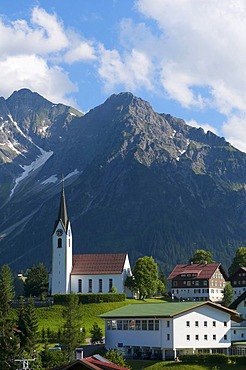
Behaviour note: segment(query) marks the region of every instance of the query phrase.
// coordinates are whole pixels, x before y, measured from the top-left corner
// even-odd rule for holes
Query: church
[[[52,271],[50,275],[49,288],[51,295],[58,294],[68,294],[72,292],[77,293],[107,293],[111,292],[113,287],[119,293],[126,293],[129,297],[129,292],[124,285],[126,277],[132,275],[128,254],[123,253],[117,254],[81,254],[73,255],[72,250],[72,231],[70,221],[68,217],[66,203],[64,187],[63,181],[58,217],[55,223],[52,238]]]

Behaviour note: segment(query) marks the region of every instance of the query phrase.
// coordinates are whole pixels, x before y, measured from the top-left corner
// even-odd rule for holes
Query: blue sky
[[[0,5],[0,95],[6,98],[14,91],[24,87],[30,88],[55,103],[60,102],[71,105],[85,112],[102,103],[113,93],[128,91],[148,101],[158,113],[164,112],[185,119],[187,123],[208,129],[224,137],[240,150],[246,151],[246,0],[240,0],[110,0],[1,0]]]

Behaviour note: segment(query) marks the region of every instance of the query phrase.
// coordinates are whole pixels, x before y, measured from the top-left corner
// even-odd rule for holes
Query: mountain
[[[128,92],[110,96],[103,104],[91,110],[85,115],[73,108],[62,104],[53,104],[38,94],[24,88],[13,93],[8,99],[0,98],[0,263],[8,263],[15,270],[24,269],[41,261],[49,268],[51,264],[51,236],[58,209],[62,176],[64,175],[68,211],[73,230],[74,253],[128,252],[132,263],[140,256],[152,255],[168,273],[175,263],[186,263],[197,248],[211,250],[215,260],[222,262],[225,267],[229,266],[238,246],[246,244],[246,214],[245,210],[246,192],[246,154],[236,149],[224,139],[210,132],[188,126],[184,121],[167,114],[157,114],[148,103]]]

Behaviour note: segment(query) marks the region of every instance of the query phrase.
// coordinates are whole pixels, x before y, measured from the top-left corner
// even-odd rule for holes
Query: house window
[[[107,320],[107,330],[110,330],[111,328],[111,320]]]
[[[244,333],[241,333],[241,338],[244,338]]]
[[[117,330],[122,330],[122,320],[117,320]]]
[[[195,321],[195,326],[198,327],[199,326],[199,322],[197,321]]]
[[[135,330],[141,330],[141,321],[140,320],[136,320],[135,325]]]
[[[116,320],[112,320],[111,324],[111,328],[112,330],[116,330],[117,328],[117,321]]]
[[[234,330],[233,333],[236,334],[236,330]]]
[[[224,335],[224,340],[227,340],[227,335]]]
[[[204,336],[204,340],[208,340],[208,337],[206,333]]]
[[[102,279],[99,279],[99,293],[102,293]]]
[[[174,287],[177,286],[177,281],[173,281],[173,285]]]
[[[207,286],[208,284],[209,283],[205,280],[203,280],[203,286]]]
[[[167,339],[169,342],[170,338],[170,334],[167,334]]]
[[[227,322],[224,322],[224,327],[227,327]]]
[[[123,320],[123,330],[128,330],[128,320]]]
[[[58,243],[57,248],[62,248],[62,238],[58,238]]]
[[[81,293],[82,291],[82,279],[78,279],[78,293]]]
[[[149,320],[148,323],[148,329],[149,331],[153,331],[154,329],[154,320]]]
[[[92,279],[89,279],[88,282],[88,292],[91,293],[92,293]]]
[[[109,280],[109,292],[113,291],[112,290],[113,284],[113,280],[111,277]]]
[[[159,329],[159,320],[155,320],[155,331],[158,331]]]
[[[187,286],[191,286],[191,281],[187,281]]]
[[[135,326],[135,321],[134,320],[130,320],[129,323],[129,330],[134,330]]]
[[[207,321],[204,321],[204,327],[207,327]]]
[[[213,340],[216,340],[216,336],[217,335],[213,334]]]
[[[190,327],[190,321],[186,321],[186,327]]]
[[[186,338],[189,342],[190,338],[190,335],[186,335]]]
[[[170,327],[170,321],[168,319],[167,323],[167,327]]]
[[[212,324],[213,327],[216,327],[216,321],[213,321]]]
[[[199,286],[199,281],[195,281],[195,286]]]
[[[199,335],[197,333],[195,336],[195,340],[199,340]]]
[[[147,320],[142,320],[142,330],[147,330]]]

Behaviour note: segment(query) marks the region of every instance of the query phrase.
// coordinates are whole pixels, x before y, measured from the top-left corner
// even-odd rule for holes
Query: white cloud
[[[206,104],[214,107],[226,115],[234,109],[246,110],[246,91],[244,87],[246,80],[244,56],[246,52],[246,2],[241,0],[214,1],[210,0],[197,2],[197,0],[158,0],[154,2],[150,0],[137,0],[137,9],[147,17],[154,19],[158,25],[161,34],[157,36],[163,46],[160,52],[160,61],[162,66],[161,79],[164,88],[170,96],[184,106],[189,107]],[[194,91],[206,87],[206,96],[201,94],[196,97]]]
[[[187,123],[187,124],[193,127],[199,128],[202,127],[207,134],[207,131],[210,131],[217,135],[219,135],[218,130],[214,127],[207,123],[199,123],[195,120],[190,120],[185,122]]]
[[[64,56],[64,60],[65,62],[70,64],[71,63],[77,62],[83,60],[94,60],[96,59],[95,52],[94,48],[87,42],[80,42],[80,44],[67,52]]]
[[[153,87],[151,81],[152,67],[151,63],[146,54],[142,53],[137,50],[133,49],[123,57],[120,54],[117,50],[106,50],[102,44],[99,51],[100,57],[100,65],[98,70],[100,77],[104,80],[105,86],[106,91],[111,91],[118,85],[123,85],[127,89],[134,91],[142,87],[151,90]]]
[[[1,95],[8,97],[14,90],[28,87],[32,90],[37,92],[53,102],[62,102],[66,104],[76,103],[67,97],[68,94],[77,90],[76,85],[71,82],[65,72],[57,66],[49,67],[43,58],[33,55],[19,55],[17,56],[11,56],[0,60],[0,79],[2,82],[0,87]]]
[[[242,151],[246,152],[246,128],[245,130],[246,122],[246,113],[241,113],[239,114],[230,116],[223,126],[223,130],[224,134],[229,142],[237,148],[241,150]]]
[[[50,14],[40,7],[34,7],[32,11],[30,22],[20,19],[8,23],[0,18],[0,76],[1,80],[0,93],[1,96],[7,97],[15,90],[25,87],[38,92],[55,103],[60,102],[67,104],[77,105],[73,98],[69,97],[70,94],[78,90],[77,85],[71,81],[68,74],[64,68],[66,63],[71,64],[77,61],[90,61],[95,59],[95,53],[93,44],[89,41],[85,40],[73,31],[65,28],[61,20],[54,14]]]

